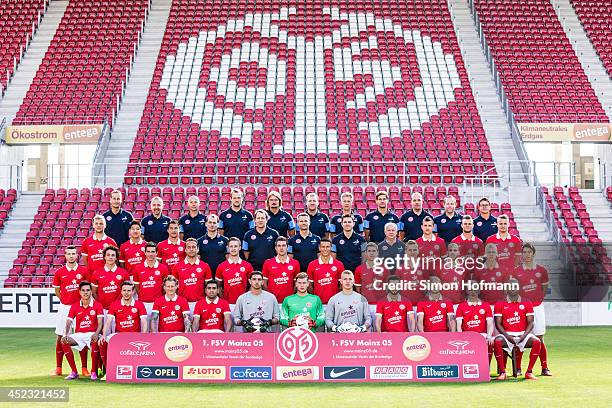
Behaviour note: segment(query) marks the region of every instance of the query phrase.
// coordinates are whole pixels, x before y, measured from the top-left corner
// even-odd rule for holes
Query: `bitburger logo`
[[[191,342],[187,337],[183,336],[174,336],[169,339],[165,342],[164,350],[166,357],[170,360],[174,362],[181,362],[187,360],[192,354],[193,350],[193,346]]]

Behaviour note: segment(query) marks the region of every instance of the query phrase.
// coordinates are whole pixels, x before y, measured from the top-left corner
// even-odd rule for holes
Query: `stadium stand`
[[[15,202],[17,198],[17,191],[14,189],[10,189],[6,191],[0,188],[0,232],[4,227],[4,225]]]
[[[498,68],[503,85],[517,122],[605,122],[609,121],[556,15],[551,3],[546,0],[520,0],[509,2],[503,2],[492,0],[475,0],[474,3],[483,27],[484,33]]]
[[[27,124],[103,123],[106,118],[111,123],[126,80],[145,20],[149,5],[147,0],[108,0],[102,8],[100,2],[91,0],[71,0],[34,79],[13,122],[14,125]]]
[[[609,75],[612,76],[612,29],[609,23],[612,19],[612,2],[605,0],[570,0],[584,29],[606,69]]]
[[[33,36],[50,0],[20,0],[18,1],[4,1],[0,2],[0,96],[4,91],[8,83],[21,59],[22,55]]]

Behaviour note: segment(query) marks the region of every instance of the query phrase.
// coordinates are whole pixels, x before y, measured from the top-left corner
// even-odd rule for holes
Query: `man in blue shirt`
[[[149,242],[150,241],[157,243],[168,239],[168,226],[171,219],[168,217],[162,214],[164,203],[162,199],[158,196],[152,198],[150,205],[151,207],[151,214],[143,218],[141,222],[142,231],[145,241]]]
[[[368,214],[364,220],[365,236],[366,240],[371,242],[380,243],[385,237],[384,229],[386,224],[391,222],[399,225],[399,218],[389,210],[388,205],[389,197],[387,191],[379,191],[376,195],[377,210]]]
[[[334,235],[340,233],[342,230],[342,216],[347,215],[352,215],[355,220],[355,224],[354,231],[359,234],[362,234],[364,230],[363,222],[363,217],[354,211],[354,195],[350,192],[345,192],[341,194],[341,200],[342,210],[340,214],[337,214],[332,217],[328,228],[330,235]]]
[[[190,238],[198,239],[206,233],[206,216],[199,212],[200,202],[198,196],[193,195],[188,198],[188,213],[182,216],[179,220],[180,235],[181,241]]]
[[[299,226],[298,233],[288,239],[288,253],[290,257],[296,259],[300,264],[300,269],[302,272],[306,272],[310,262],[318,258],[318,254],[319,244],[321,239],[310,231],[310,216],[306,213],[301,213],[297,216],[298,228]]]
[[[119,247],[125,242],[129,241],[129,230],[130,224],[133,220],[133,217],[131,213],[122,209],[122,193],[118,190],[112,190],[110,198],[110,209],[103,214],[106,221],[105,234],[114,239],[118,246]]]
[[[318,197],[316,193],[309,193],[306,197],[306,212],[310,218],[310,232],[316,235],[320,238],[325,238],[327,235],[329,222],[329,217],[325,214],[319,211],[318,207],[319,203]],[[297,229],[295,230],[299,231],[299,224]]]
[[[434,218],[435,225],[434,230],[440,238],[444,239],[447,246],[455,237],[459,236],[462,232],[461,221],[462,223],[462,216],[455,211],[456,207],[456,201],[455,197],[449,195],[444,198],[444,213],[439,216]]]
[[[260,209],[254,213],[255,221],[255,227],[247,232],[244,237],[242,247],[246,260],[252,265],[254,270],[261,271],[264,261],[275,256],[276,256],[275,247],[276,240],[279,236],[278,232],[267,225],[268,218],[267,211]]]
[[[266,208],[269,218],[267,223],[268,227],[277,231],[280,236],[289,237],[295,235],[295,225],[293,219],[290,214],[282,210],[282,199],[280,193],[276,191],[270,191],[266,200]]]
[[[206,225],[207,233],[198,239],[198,248],[200,258],[210,266],[214,279],[218,265],[226,260],[227,247],[229,239],[219,234],[219,220],[216,214],[209,214],[207,218]]]
[[[422,194],[418,192],[414,192],[411,196],[411,210],[408,211],[401,216],[399,228],[400,231],[399,236],[405,242],[411,240],[415,240],[421,237],[423,233],[421,228],[422,222],[425,217],[432,217],[427,211],[423,210],[423,199]]]
[[[491,215],[491,204],[488,198],[484,197],[479,200],[478,205],[479,216],[474,219],[474,223],[473,234],[484,242],[486,242],[487,238],[498,233],[497,218]]]
[[[235,237],[241,239],[248,230],[254,227],[253,218],[252,214],[247,210],[243,208],[243,192],[239,189],[233,189],[231,192],[231,204],[230,208],[222,212],[219,216],[219,224],[220,234],[230,238]]]
[[[352,215],[344,215],[342,221],[343,231],[332,239],[332,252],[336,254],[336,259],[340,261],[345,267],[345,268],[354,272],[358,266],[362,263],[362,255],[365,250],[367,243],[364,237],[354,232],[355,221]]]

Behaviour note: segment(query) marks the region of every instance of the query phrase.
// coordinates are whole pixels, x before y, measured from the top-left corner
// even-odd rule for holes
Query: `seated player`
[[[541,345],[540,340],[532,333],[534,312],[532,303],[528,301],[524,301],[520,296],[519,282],[515,278],[511,278],[506,282],[514,284],[514,288],[507,290],[507,296],[506,301],[501,301],[495,304],[495,309],[494,314],[496,327],[499,334],[495,337],[494,348],[495,357],[497,361],[500,374],[496,380],[505,380],[507,376],[505,369],[506,365],[504,351],[505,350],[511,353],[515,346],[518,348],[516,359],[517,369],[517,374],[521,376],[521,362],[523,353],[525,348],[531,347],[528,367],[525,375],[525,379],[536,380],[535,376],[532,372],[534,366],[539,356]]]
[[[313,282],[313,293],[321,298],[322,303],[326,305],[328,301],[334,294],[338,293],[338,284],[341,271],[344,270],[344,265],[339,261],[333,258],[331,254],[332,244],[330,240],[326,239],[321,239],[319,246],[319,258],[310,263],[307,271],[310,281]]]
[[[139,300],[143,302],[148,314],[149,328],[150,326],[150,319],[154,301],[163,294],[163,281],[169,274],[168,267],[164,264],[160,263],[157,257],[157,245],[153,242],[147,242],[145,249],[145,259],[144,263],[136,267],[133,275],[133,279]]]
[[[177,294],[178,286],[178,281],[174,276],[170,275],[164,279],[163,289],[165,294],[155,300],[153,307],[151,321],[151,333],[164,332],[191,332],[190,310],[187,300]]]
[[[354,280],[354,276],[352,272],[348,270],[344,270],[340,275],[340,279],[342,290],[330,298],[326,308],[326,325],[328,329],[333,332],[365,332],[370,330],[372,323],[368,302],[362,295],[353,290]]]
[[[269,292],[263,290],[263,274],[259,271],[255,271],[250,274],[249,281],[251,286],[249,291],[241,295],[237,301],[233,312],[236,326],[242,326],[245,332],[268,332],[275,331],[273,326],[278,324],[280,315],[279,307],[275,297]]]
[[[441,285],[440,279],[433,275],[429,280],[429,284],[433,287],[428,292],[426,300],[418,302],[417,307],[417,326],[419,332],[454,332],[456,329],[453,304],[448,300],[443,299],[441,292],[436,285]]]
[[[355,290],[364,296],[368,300],[369,304],[374,304],[387,294],[382,291],[376,289],[379,283],[385,282],[389,276],[389,271],[381,266],[382,270],[380,273],[374,267],[374,261],[378,256],[378,244],[371,242],[366,245],[366,248],[364,254],[364,263],[357,267],[355,273]]]
[[[308,293],[308,289],[310,284],[307,273],[301,272],[296,275],[295,283],[296,293],[285,298],[281,306],[280,324],[285,327],[303,326],[315,331],[325,323],[325,312],[321,300],[318,296]]]
[[[415,332],[415,320],[413,307],[411,302],[407,299],[403,299],[400,293],[400,278],[394,274],[387,281],[387,293],[386,298],[382,299],[377,303],[376,310],[376,332]]]
[[[206,296],[196,303],[193,318],[193,332],[215,332],[219,333],[226,332],[230,332],[232,328],[232,322],[229,304],[226,300],[222,299],[218,296],[218,282],[215,280],[207,280],[205,287]]]
[[[493,335],[494,329],[493,314],[490,306],[487,302],[483,302],[479,297],[479,290],[471,287],[465,291],[466,295],[466,300],[460,303],[455,311],[458,332],[476,332],[482,334],[487,341],[488,349],[489,365],[491,360],[493,352]],[[470,284],[477,284],[477,282],[472,280],[467,282]]]
[[[121,297],[121,290],[120,286],[121,282],[130,279],[128,273],[125,269],[118,267],[117,263],[120,255],[118,248],[114,246],[107,246],[102,252],[105,263],[104,266],[98,269],[91,275],[92,293],[94,298],[102,304],[105,313],[113,302]]]
[[[222,298],[226,300],[231,304],[235,304],[239,296],[246,292],[248,277],[253,270],[251,264],[240,258],[241,241],[237,238],[233,237],[228,240],[228,256],[227,260],[221,263],[217,269],[215,278],[222,286]]]
[[[212,278],[212,272],[208,264],[200,259],[198,255],[198,241],[194,238],[188,238],[185,244],[185,259],[174,266],[170,273],[177,278],[179,283],[179,287],[178,294],[187,300],[191,311],[193,312],[196,302],[204,297],[204,283]]]
[[[66,319],[62,342],[64,354],[71,368],[71,373],[66,378],[66,380],[73,380],[79,378],[72,348],[75,348],[80,351],[87,347],[92,350],[92,367],[91,376],[92,380],[97,380],[97,374],[98,350],[96,344],[103,327],[104,312],[101,304],[93,299],[92,294],[92,285],[86,281],[82,281],[79,285],[80,300],[72,305]],[[74,327],[74,333],[70,333]]]

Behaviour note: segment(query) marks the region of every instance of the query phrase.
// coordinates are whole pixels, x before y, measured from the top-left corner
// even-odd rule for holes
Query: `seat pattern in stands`
[[[13,189],[6,190],[0,189],[0,230],[2,230],[7,219],[17,198],[17,190]]]
[[[612,20],[612,2],[608,0],[571,0],[577,15],[602,62],[609,75],[612,77],[612,27],[610,23]]]

